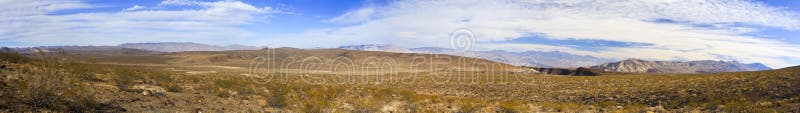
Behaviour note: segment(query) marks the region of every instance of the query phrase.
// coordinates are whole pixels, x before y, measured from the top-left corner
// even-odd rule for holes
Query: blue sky
[[[260,46],[285,46],[303,48],[328,47],[359,44],[392,44],[405,47],[451,47],[453,40],[466,38],[456,34],[466,34],[471,49],[480,50],[530,51],[558,51],[607,58],[638,58],[654,60],[735,60],[747,63],[760,62],[773,67],[800,66],[800,39],[796,38],[800,33],[800,1],[784,0],[751,1],[747,0],[663,0],[659,1],[617,0],[536,1],[514,0],[501,1],[469,0],[436,1],[420,0],[345,0],[331,1],[309,0],[148,0],[62,0],[58,1],[38,0],[0,0],[0,46],[10,46],[14,47],[60,45],[115,45],[125,43],[150,42],[194,42],[220,45],[237,44]]]

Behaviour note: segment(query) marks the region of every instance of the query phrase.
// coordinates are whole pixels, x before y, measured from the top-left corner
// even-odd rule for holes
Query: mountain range
[[[216,51],[239,50],[257,50],[263,48],[261,47],[252,46],[236,45],[220,46],[195,43],[187,42],[161,42],[157,43],[129,43],[118,45],[117,47],[131,48],[136,49],[155,51],[166,52],[172,52],[193,51]]]
[[[618,61],[614,59],[596,58],[598,57],[577,55],[556,51],[547,52],[541,51],[511,52],[498,50],[490,51],[461,51],[448,48],[432,47],[427,47],[411,48],[409,49],[393,45],[371,44],[367,45],[358,45],[342,46],[338,49],[358,50],[365,51],[381,51],[388,52],[411,53],[442,54],[477,58],[516,65],[521,65],[537,67],[563,67],[568,68],[585,67],[608,62]]]
[[[709,73],[728,72],[751,71],[755,71],[768,70],[773,69],[760,63],[744,64],[739,62],[733,61],[718,61],[710,60],[690,61],[686,62],[676,61],[649,61],[638,59],[628,59],[623,61],[607,63],[594,66],[590,68],[601,70],[603,71],[616,72],[645,73]]]
[[[134,55],[155,54],[159,54],[162,52],[155,51],[138,49],[121,47],[115,46],[42,46],[38,47],[18,48],[14,48],[11,50],[25,54],[48,53],[67,52],[71,54],[78,54],[78,55],[82,54],[103,55]]]
[[[540,51],[511,52],[498,50],[488,51],[461,51],[448,48],[432,47],[424,47],[407,49],[399,46],[391,45],[369,44],[367,45],[358,45],[342,46],[338,49],[358,50],[363,51],[381,51],[388,52],[411,53],[442,54],[477,58],[489,60],[513,65],[537,67],[544,69],[555,68],[570,68],[587,67],[608,72],[650,73],[708,73],[727,72],[750,71],[770,70],[771,68],[763,64],[759,63],[744,64],[736,61],[723,61],[705,60],[681,62],[682,61],[648,61],[637,59],[629,59],[620,61],[613,59],[600,58],[586,55],[578,55],[556,51],[544,52],[546,51]]]

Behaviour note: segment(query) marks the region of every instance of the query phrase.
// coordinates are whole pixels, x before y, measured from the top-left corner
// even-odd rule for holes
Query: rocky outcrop
[[[750,71],[768,70],[772,68],[767,67],[762,64],[758,63],[749,64],[745,64],[734,61],[715,61],[711,60],[691,61],[687,62],[671,61],[647,61],[639,59],[629,59],[621,61],[609,63],[593,66],[591,68],[600,70],[604,71],[615,72],[644,73],[708,73],[727,72]]]

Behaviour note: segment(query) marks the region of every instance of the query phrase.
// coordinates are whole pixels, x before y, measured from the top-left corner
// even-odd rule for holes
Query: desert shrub
[[[304,103],[303,106],[302,111],[306,113],[321,113],[325,112],[322,110],[324,109],[323,106],[322,106],[317,103]]]
[[[147,70],[148,73],[145,73],[145,79],[156,83],[151,83],[151,84],[163,86],[166,86],[170,84],[174,81],[170,74],[170,73],[165,72],[158,70]]]
[[[93,71],[98,70],[100,69],[98,67],[83,64],[77,63],[66,63],[67,71],[81,79],[85,80],[94,81],[98,81],[98,80],[93,72]]]
[[[167,84],[166,86],[166,90],[170,92],[179,92],[183,91],[183,87],[182,89],[179,85],[172,83],[174,84]]]
[[[647,106],[646,106],[642,104],[625,104],[627,105],[623,105],[623,109],[616,109],[612,110],[612,112],[621,113],[632,113],[645,112],[647,110]]]
[[[288,92],[286,88],[270,88],[270,94],[264,97],[267,97],[268,106],[272,107],[281,108],[288,106],[288,102],[286,98],[287,92]]]
[[[80,70],[84,72],[79,72],[69,69],[73,66],[82,66],[79,64],[74,64],[51,61],[29,60],[15,66],[18,70],[14,72],[4,71],[0,77],[2,84],[0,88],[0,94],[4,95],[0,97],[0,108],[13,110],[11,112],[22,112],[17,110],[30,110],[34,111],[38,109],[46,109],[59,112],[99,112],[111,110],[122,110],[120,109],[110,109],[115,106],[98,102],[89,91],[85,85],[80,82],[86,82],[85,75],[79,74],[92,74],[87,70]]]
[[[0,61],[3,61],[11,63],[25,63],[29,61],[30,61],[30,59],[18,53],[11,51],[0,51]]]
[[[598,107],[610,109],[610,108],[614,108],[615,106],[620,105],[618,102],[614,101],[601,101],[594,104],[594,105]]]
[[[119,88],[122,89],[126,89],[132,87],[134,84],[135,86],[137,81],[138,82],[144,79],[144,77],[137,74],[139,73],[134,70],[128,69],[117,69],[113,71],[115,73],[114,80]]]
[[[328,108],[333,105],[332,104],[333,99],[339,96],[343,91],[344,90],[334,87],[311,85],[313,86],[308,86],[302,87],[307,96],[311,100],[307,101],[306,100],[307,105],[314,106],[310,108],[318,109],[317,108],[321,109]]]
[[[577,103],[571,102],[565,102],[561,103],[542,103],[540,104],[543,108],[552,109],[556,111],[557,112],[572,112],[584,110],[588,109],[589,108],[585,105]]]
[[[500,104],[500,108],[501,108],[503,112],[508,113],[513,113],[526,112],[527,107],[523,102],[519,101],[505,101],[507,102],[503,102]]]
[[[750,102],[736,101],[730,101],[726,103],[725,107],[721,108],[722,111],[729,112],[738,112],[757,113],[762,113],[773,112],[777,112],[775,108],[766,107],[762,107],[758,106],[754,103]]]
[[[161,70],[136,67],[124,66],[115,66],[106,70],[113,74],[113,80],[120,89],[126,90],[138,84],[146,84],[159,86],[164,88],[171,92],[179,92],[182,90],[181,88],[172,77],[171,73]]]
[[[209,91],[213,92],[216,95],[220,97],[224,97],[226,98],[231,97],[237,95],[249,95],[256,94],[255,87],[256,84],[248,79],[244,77],[228,76],[229,77],[215,79],[210,82],[210,84],[206,84],[203,89]]]
[[[460,107],[460,111],[466,113],[473,113],[477,112],[483,107],[487,104],[486,103],[481,101],[472,99],[468,99],[464,98],[465,99],[458,99],[462,102],[458,102],[461,103]]]

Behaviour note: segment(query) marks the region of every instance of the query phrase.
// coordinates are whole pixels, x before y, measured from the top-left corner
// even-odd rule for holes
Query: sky
[[[328,48],[346,45],[371,44],[390,44],[405,47],[446,47],[475,50],[500,50],[516,52],[529,51],[560,51],[574,54],[616,59],[635,58],[654,60],[733,60],[745,63],[763,63],[774,68],[800,65],[800,39],[796,38],[800,33],[800,1],[790,0],[572,0],[568,1],[532,0],[335,0],[163,0],[0,0],[0,46],[19,47],[65,45],[116,45],[126,43],[157,42],[192,42],[219,45],[238,44],[269,47]]]

